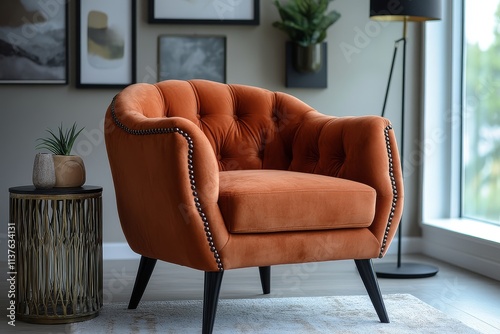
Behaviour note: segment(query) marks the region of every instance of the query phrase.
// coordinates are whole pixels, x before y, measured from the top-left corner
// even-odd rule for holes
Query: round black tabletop
[[[56,187],[48,189],[39,189],[32,185],[22,186],[13,187],[9,188],[9,192],[15,194],[40,195],[57,195],[80,194],[86,194],[97,193],[102,192],[103,187],[95,186],[89,186],[85,185],[81,187]]]

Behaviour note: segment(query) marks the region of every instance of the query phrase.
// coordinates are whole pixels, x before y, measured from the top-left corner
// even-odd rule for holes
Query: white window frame
[[[426,24],[423,31],[424,45],[422,52],[423,64],[422,97],[423,101],[421,137],[424,149],[421,172],[422,229],[423,253],[430,256],[476,272],[500,281],[500,226],[485,223],[460,217],[462,122],[462,74],[463,70],[462,55],[462,11],[463,5],[462,1],[443,0],[443,16],[439,24]]]

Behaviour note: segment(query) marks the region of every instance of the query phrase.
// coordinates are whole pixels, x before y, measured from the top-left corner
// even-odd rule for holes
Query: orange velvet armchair
[[[105,121],[106,146],[115,189],[117,208],[123,232],[131,248],[142,257],[128,308],[137,308],[157,260],[164,261],[205,271],[205,286],[202,329],[204,333],[212,333],[222,277],[225,270],[247,267],[259,267],[263,293],[270,292],[270,269],[272,265],[350,259],[354,261],[381,322],[389,322],[371,259],[383,257],[396,231],[403,209],[403,186],[400,160],[392,126],[387,119],[376,116],[338,117],[323,115],[293,96],[257,87],[197,80],[184,81],[170,80],[152,84],[141,83],[128,86],[114,98],[107,110]]]

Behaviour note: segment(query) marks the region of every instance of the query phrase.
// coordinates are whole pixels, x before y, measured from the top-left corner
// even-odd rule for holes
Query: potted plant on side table
[[[71,152],[76,139],[83,129],[84,128],[77,130],[77,125],[75,122],[71,128],[64,130],[62,124],[59,127],[56,133],[49,129],[47,129],[49,136],[36,139],[41,142],[35,147],[38,149],[46,149],[52,153],[53,165],[55,177],[55,182],[54,187],[80,187],[85,183],[86,175],[84,163],[81,157],[77,155],[72,155]],[[34,174],[33,181],[36,187],[35,180],[36,160],[35,158]]]
[[[273,23],[273,26],[285,32],[289,37],[292,43],[292,57],[294,68],[299,72],[306,73],[319,71],[322,65],[321,52],[321,45],[327,35],[326,31],[332,25],[341,17],[340,13],[334,10],[328,11],[329,3],[334,0],[290,0],[282,5],[278,0],[274,0],[274,4],[278,10],[281,20]]]

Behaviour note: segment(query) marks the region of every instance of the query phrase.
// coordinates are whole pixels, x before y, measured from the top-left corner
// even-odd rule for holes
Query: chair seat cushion
[[[364,184],[344,179],[314,174],[277,170],[233,170],[235,171],[220,171],[219,197],[218,202],[225,223],[230,233],[262,233],[319,230],[369,227],[373,221],[375,212],[376,192],[372,187]]]

